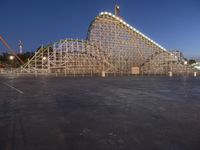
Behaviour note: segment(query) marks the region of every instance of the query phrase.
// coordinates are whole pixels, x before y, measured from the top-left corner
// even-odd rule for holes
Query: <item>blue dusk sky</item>
[[[115,4],[119,4],[122,18],[128,23],[148,36],[164,47],[169,50],[179,50],[183,52],[185,56],[189,58],[194,57],[200,57],[200,0],[0,0],[0,35],[2,35],[12,48],[18,51],[18,41],[22,40],[24,44],[24,51],[34,51],[42,44],[52,43],[61,39],[72,38],[85,39],[89,25],[94,18],[102,11],[114,12],[114,8]],[[6,48],[0,42],[0,52],[5,52]]]

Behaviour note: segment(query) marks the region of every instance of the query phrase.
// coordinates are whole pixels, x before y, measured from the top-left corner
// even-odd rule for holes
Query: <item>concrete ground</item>
[[[86,78],[42,77],[0,77],[0,150],[200,150],[200,78],[193,78],[181,77],[177,78],[161,77],[127,77],[91,78]]]

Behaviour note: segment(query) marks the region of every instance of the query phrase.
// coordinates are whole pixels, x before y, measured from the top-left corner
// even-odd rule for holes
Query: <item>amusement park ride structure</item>
[[[70,39],[61,40],[52,44],[42,46],[36,51],[34,56],[25,64],[21,66],[21,68],[17,70],[18,73],[41,74],[50,74],[79,75],[99,75],[103,76],[108,75],[120,75],[143,74],[152,74],[165,75],[172,74],[194,73],[193,69],[189,67],[184,62],[179,60],[175,55],[169,52],[163,47],[124,21],[120,16],[119,6],[115,6],[115,15],[108,12],[101,12],[91,23],[89,27],[86,40]]]
[[[23,60],[20,59],[22,58],[18,57],[18,56],[14,51],[8,44],[0,34],[0,40],[3,44],[8,50],[8,52],[12,57],[12,55],[23,65],[24,64]]]

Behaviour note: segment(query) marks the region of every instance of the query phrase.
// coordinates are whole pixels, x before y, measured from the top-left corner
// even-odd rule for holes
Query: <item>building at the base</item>
[[[200,71],[200,61],[198,62],[197,62],[194,64],[191,65],[196,69]]]

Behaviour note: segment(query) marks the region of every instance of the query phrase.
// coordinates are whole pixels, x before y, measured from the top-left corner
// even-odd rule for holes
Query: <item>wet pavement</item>
[[[0,77],[0,150],[200,150],[200,78],[193,78],[181,77],[177,78],[161,77],[115,77],[103,78],[86,78],[42,77]]]

